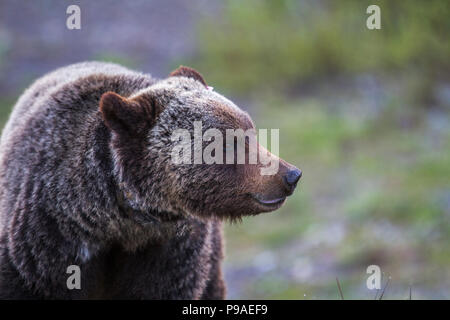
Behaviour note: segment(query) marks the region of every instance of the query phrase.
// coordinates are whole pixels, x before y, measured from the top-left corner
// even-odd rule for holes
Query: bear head
[[[115,176],[128,205],[137,210],[170,213],[177,215],[189,215],[197,217],[213,217],[237,219],[244,215],[252,215],[277,209],[294,190],[301,175],[300,170],[271,153],[257,142],[255,127],[249,115],[227,99],[207,86],[202,76],[196,71],[187,67],[180,67],[163,80],[128,97],[124,97],[114,92],[105,92],[100,99],[100,111],[104,124],[112,133],[111,147]],[[277,163],[275,171],[263,174],[263,170],[270,163]]]

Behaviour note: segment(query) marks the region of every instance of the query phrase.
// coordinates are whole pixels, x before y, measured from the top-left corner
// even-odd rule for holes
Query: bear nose
[[[288,190],[288,191],[292,193],[294,190],[298,182],[302,175],[302,171],[298,169],[291,169],[293,170],[289,170],[285,176],[283,178],[284,183]]]

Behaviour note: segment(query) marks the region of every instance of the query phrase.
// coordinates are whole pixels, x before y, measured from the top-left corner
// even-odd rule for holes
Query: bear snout
[[[290,170],[284,175],[282,179],[285,187],[288,193],[288,195],[291,195],[294,191],[296,187],[298,182],[302,175],[302,171],[296,168]]]
[[[280,159],[280,167],[277,174],[272,176],[261,176],[260,183],[258,188],[260,191],[252,194],[252,197],[256,204],[260,212],[267,212],[276,210],[282,206],[288,196],[292,195],[302,175],[302,171],[294,166]]]

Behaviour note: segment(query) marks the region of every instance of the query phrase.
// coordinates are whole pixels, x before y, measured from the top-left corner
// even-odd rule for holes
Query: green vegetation
[[[300,82],[319,80],[332,75],[341,75],[368,72],[378,73],[383,72],[393,73],[411,71],[420,75],[421,81],[428,77],[434,78],[448,74],[450,67],[450,44],[448,40],[450,2],[435,0],[424,2],[414,1],[320,1],[270,0],[260,1],[254,0],[246,1],[232,0],[225,3],[225,16],[208,18],[199,23],[198,30],[202,40],[198,58],[193,62],[201,70],[208,70],[208,78],[218,86],[234,92],[245,93],[249,90],[286,89]],[[382,17],[382,31],[371,31],[366,28],[366,8],[373,3],[380,5]]]
[[[272,104],[258,106],[256,122],[263,129],[279,125],[281,138],[280,151],[282,157],[302,168],[304,174],[298,190],[282,209],[274,213],[246,219],[238,228],[232,226],[227,229],[229,267],[231,274],[249,264],[258,252],[271,251],[277,262],[273,272],[264,273],[260,280],[249,281],[248,287],[238,293],[236,297],[303,299],[304,292],[311,298],[337,298],[336,275],[345,284],[347,298],[370,298],[369,290],[362,290],[366,277],[365,270],[369,264],[378,264],[386,274],[393,275],[391,286],[397,292],[387,291],[384,298],[404,298],[411,283],[416,293],[428,297],[446,297],[443,288],[427,293],[436,284],[450,283],[450,258],[446,252],[450,244],[449,204],[450,152],[450,134],[448,127],[435,133],[424,120],[413,127],[401,128],[385,120],[385,113],[390,113],[389,109],[370,119],[349,119],[344,112],[335,114],[328,111],[324,101],[317,97],[317,101],[294,101],[274,108]],[[323,277],[312,270],[310,277],[296,281],[289,280],[297,258],[309,260],[303,268],[328,268]],[[424,287],[415,288],[414,283]]]
[[[339,298],[335,277],[340,279],[346,298],[373,299],[376,294],[365,287],[367,265],[378,264],[386,276],[393,276],[384,297],[406,299],[411,285],[414,298],[448,298],[450,293],[450,257],[447,252],[450,245],[450,131],[449,102],[436,99],[436,87],[443,83],[448,86],[450,63],[449,20],[450,4],[445,1],[375,1],[381,7],[382,31],[371,31],[366,28],[366,9],[373,1],[231,1],[226,2],[223,16],[208,18],[199,22],[200,48],[191,64],[205,73],[206,78],[217,90],[248,99],[249,110],[259,128],[280,128],[280,152],[282,157],[300,167],[304,173],[299,189],[280,211],[248,219],[240,225],[227,228],[227,277],[233,298],[269,298],[306,299]]]
[[[0,98],[0,130],[3,128],[8,118],[11,111],[12,106],[14,105],[15,101],[16,98]]]

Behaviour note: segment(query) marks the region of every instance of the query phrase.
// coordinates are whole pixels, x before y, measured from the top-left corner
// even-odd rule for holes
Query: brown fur
[[[170,135],[177,127],[192,130],[193,121],[202,120],[204,129],[253,128],[250,117],[225,98],[207,88],[204,80],[196,70],[184,67],[173,72],[169,78],[161,80],[114,65],[101,63],[83,63],[60,69],[38,80],[20,97],[2,134],[0,149],[0,298],[65,298],[214,299],[226,297],[220,264],[223,258],[221,221],[273,210],[278,206],[264,206],[253,198],[254,193],[268,197],[289,195],[294,189],[285,187],[284,175],[294,167],[282,161],[277,176],[259,176],[260,165],[175,165],[169,159],[174,144]],[[82,290],[68,290],[66,286],[66,268],[74,263],[82,269]]]
[[[195,70],[189,67],[184,66],[180,66],[180,67],[169,74],[170,77],[175,77],[175,76],[191,78],[196,80],[203,84],[206,88],[207,86],[207,85],[201,74]]]

